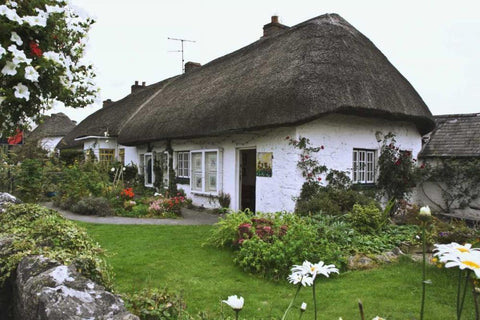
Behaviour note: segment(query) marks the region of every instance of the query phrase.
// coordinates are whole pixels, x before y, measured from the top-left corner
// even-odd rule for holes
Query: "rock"
[[[358,270],[369,269],[374,267],[377,265],[374,260],[364,255],[358,254],[354,256],[349,257],[348,262],[348,266],[347,266],[349,270]]]
[[[23,202],[8,193],[0,193],[0,213],[4,211],[4,208],[8,203],[19,204]]]
[[[23,258],[17,269],[17,278],[15,284],[15,303],[14,310],[16,319],[56,320],[91,319],[134,320],[139,319],[127,311],[122,300],[117,296],[107,291],[101,286],[79,274],[72,265],[67,267],[42,256],[32,256]]]

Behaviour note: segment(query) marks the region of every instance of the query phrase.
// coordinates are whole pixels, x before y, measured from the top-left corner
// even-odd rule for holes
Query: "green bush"
[[[306,219],[293,215],[287,219],[277,215],[275,224],[289,225],[283,237],[278,233],[267,239],[255,234],[252,238],[244,240],[240,246],[234,261],[246,271],[256,273],[268,277],[276,279],[285,277],[293,264],[300,264],[305,260],[316,261],[321,258],[318,248],[317,238],[317,230],[316,226]]]
[[[75,164],[64,167],[58,184],[58,195],[55,200],[55,204],[65,209],[70,209],[76,203],[82,199],[93,195],[98,196],[104,195],[107,191],[107,187],[109,183],[109,179],[107,171],[100,164],[89,161],[82,164],[75,163]]]
[[[73,263],[81,274],[104,286],[108,289],[112,289],[112,272],[110,267],[106,264],[104,252],[97,243],[90,239],[85,231],[72,222],[65,219],[57,212],[38,205],[30,204],[10,205],[0,217],[0,233],[12,236],[14,240],[10,248],[14,252],[2,261],[0,272],[0,286],[16,268],[21,259],[26,256],[40,254],[67,265]]]
[[[167,290],[151,289],[148,288],[134,294],[127,294],[123,296],[126,306],[132,313],[136,315],[142,320],[159,320],[176,319],[187,320],[194,319],[185,311],[186,305],[182,297],[178,295],[173,295],[167,292]]]
[[[226,214],[224,218],[219,220],[219,222],[215,224],[216,228],[212,232],[206,243],[213,246],[218,247],[235,247],[238,243],[238,227],[242,224],[246,223],[251,222],[252,214],[249,210],[245,211],[234,212]]]
[[[316,192],[312,192],[314,188],[305,184],[302,195],[297,201],[296,206],[296,213],[304,216],[322,212],[328,215],[342,215],[352,210],[354,204],[360,204],[364,205],[367,204],[373,200],[371,196],[365,195],[364,193],[351,189],[340,189],[328,187],[319,187]],[[308,192],[309,197],[305,196]]]
[[[79,214],[86,215],[106,216],[110,216],[114,215],[114,212],[110,205],[109,201],[105,198],[101,197],[88,197],[82,199],[77,203],[72,206],[72,211]]]
[[[375,202],[371,202],[367,205],[354,204],[352,211],[348,214],[348,218],[356,230],[362,233],[371,234],[376,232],[385,225],[387,221],[387,217],[385,215]]]

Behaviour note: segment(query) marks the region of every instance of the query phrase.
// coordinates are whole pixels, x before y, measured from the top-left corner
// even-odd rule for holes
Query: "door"
[[[247,149],[245,150],[240,150],[239,156],[240,160],[239,170],[240,184],[240,189],[239,187],[240,195],[240,210],[250,209],[251,211],[255,211],[256,184],[256,149]]]

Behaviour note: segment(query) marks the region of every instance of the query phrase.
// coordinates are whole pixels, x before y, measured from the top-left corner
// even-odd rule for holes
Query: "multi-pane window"
[[[191,171],[191,185],[192,191],[212,193],[216,193],[218,190],[218,183],[217,179],[218,175],[218,151],[196,151],[191,153],[192,166]]]
[[[190,153],[188,152],[178,152],[177,155],[177,176],[181,178],[187,178],[190,176],[189,169],[189,159]]]
[[[359,149],[353,149],[353,175],[352,179],[353,183],[375,183],[375,150]]]
[[[99,148],[99,159],[100,163],[107,164],[113,162],[115,158],[115,149],[105,149],[101,148],[100,150]]]

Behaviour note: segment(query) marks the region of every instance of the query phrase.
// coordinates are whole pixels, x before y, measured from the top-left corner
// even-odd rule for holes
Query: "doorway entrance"
[[[239,195],[240,202],[240,210],[250,209],[251,211],[255,211],[256,182],[256,149],[246,149],[244,150],[239,150],[240,166],[239,164],[240,196]]]

